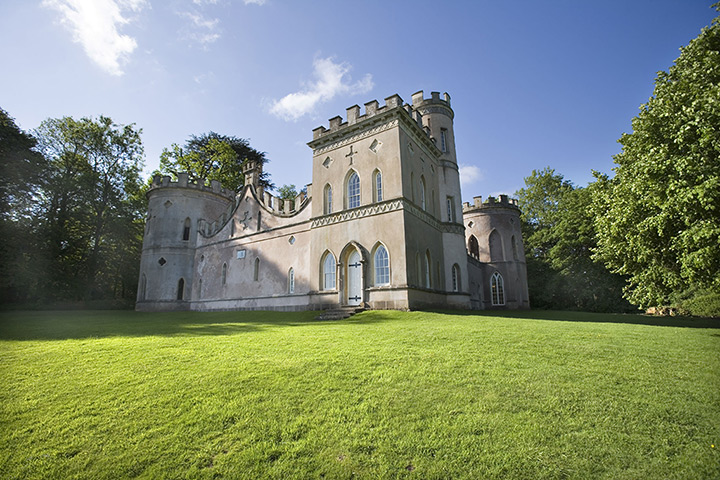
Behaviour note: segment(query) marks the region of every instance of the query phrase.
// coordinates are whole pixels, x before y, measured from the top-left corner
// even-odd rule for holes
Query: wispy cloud
[[[461,185],[464,188],[468,187],[478,181],[484,178],[483,174],[479,167],[472,165],[467,165],[459,164],[459,174]]]
[[[181,12],[180,15],[190,20],[192,25],[191,30],[188,37],[204,46],[214,42],[220,38],[219,23],[219,19],[215,18],[206,18],[203,14],[196,12]]]
[[[366,74],[359,82],[351,83],[349,72],[352,68],[347,62],[337,63],[331,58],[316,58],[313,63],[315,81],[304,87],[301,91],[289,94],[279,100],[273,101],[269,112],[285,120],[296,120],[305,115],[312,112],[317,105],[328,101],[340,94],[360,94],[369,92],[374,85],[371,74]]]
[[[261,6],[265,4],[266,2],[266,0],[244,0],[244,5],[253,4]]]
[[[87,56],[105,71],[113,75],[123,75],[122,66],[128,62],[130,54],[136,49],[137,43],[135,39],[119,32],[120,28],[132,21],[127,13],[134,12],[139,12],[148,5],[146,0],[43,0],[42,5],[58,11],[61,16],[60,20],[72,33],[74,42],[81,44]]]

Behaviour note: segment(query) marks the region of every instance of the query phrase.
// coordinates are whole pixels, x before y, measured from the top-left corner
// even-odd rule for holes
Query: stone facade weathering
[[[385,99],[384,106],[374,101],[347,109],[345,121],[340,115],[329,120],[329,126],[313,129],[312,183],[295,200],[282,200],[263,190],[258,181],[262,167],[248,162],[244,166],[246,185],[238,192],[224,190],[218,182],[190,182],[186,173],[174,180],[156,175],[148,195],[149,204],[141,260],[137,310],[320,310],[348,306],[382,309],[464,308],[468,309],[529,307],[526,268],[517,202],[504,195],[462,204],[450,97],[434,91],[428,99],[419,90],[408,105],[396,94]]]

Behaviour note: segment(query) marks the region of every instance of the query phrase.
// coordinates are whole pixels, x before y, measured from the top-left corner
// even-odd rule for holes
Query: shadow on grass
[[[487,310],[483,311],[437,311],[437,313],[452,315],[473,315],[481,317],[495,317],[574,322],[608,323],[642,325],[693,328],[711,328],[720,329],[720,319],[693,317],[665,317],[637,314],[600,313],[572,311],[528,310]]]
[[[303,312],[243,311],[239,312],[160,312],[110,311],[106,310],[98,311],[79,310],[77,311],[0,311],[0,340],[55,340],[118,337],[227,335],[243,334],[284,327],[296,327],[327,324],[340,325],[349,323],[358,324],[369,324],[383,322],[394,318],[392,314],[381,311],[367,312],[361,316],[353,319],[332,321],[315,321],[318,312],[307,311]]]

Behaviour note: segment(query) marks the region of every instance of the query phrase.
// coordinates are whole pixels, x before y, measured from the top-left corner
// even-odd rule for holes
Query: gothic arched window
[[[331,252],[327,252],[324,257],[322,264],[322,275],[323,281],[322,290],[336,290],[336,261],[334,256]]]
[[[185,285],[184,278],[180,278],[178,282],[177,293],[176,299],[182,301],[180,300],[184,300],[184,295]]]
[[[456,263],[452,268],[452,291],[455,292],[459,292],[461,283],[459,266]]]
[[[468,246],[469,254],[475,258],[479,258],[479,244],[477,238],[473,235],[471,235],[468,241]]]
[[[184,224],[182,237],[183,241],[187,241],[190,237],[191,221],[189,218],[186,218]]]
[[[327,184],[324,189],[324,193],[323,198],[324,202],[323,207],[323,213],[326,214],[332,213],[332,189],[331,185]]]
[[[499,272],[495,272],[491,277],[491,301],[492,305],[505,305],[504,290],[504,281],[502,276]]]
[[[374,174],[374,196],[376,202],[381,202],[383,199],[382,173],[377,169]]]
[[[388,253],[384,245],[380,244],[376,249],[373,258],[375,281],[375,285],[388,285],[390,281],[389,258]]]
[[[289,294],[293,294],[295,290],[295,282],[294,269],[290,267],[288,274],[288,292]]]
[[[360,206],[360,181],[359,177],[357,173],[353,171],[348,178],[347,183],[347,208],[355,208]]]

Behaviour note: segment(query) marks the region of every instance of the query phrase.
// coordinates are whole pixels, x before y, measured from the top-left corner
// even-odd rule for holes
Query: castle
[[[282,200],[263,190],[259,183],[262,165],[244,162],[245,186],[238,192],[224,190],[217,181],[189,182],[187,173],[178,175],[177,181],[157,175],[148,194],[149,201],[140,268],[137,310],[322,310],[348,306],[376,309],[472,308],[529,308],[526,268],[517,202],[504,196],[462,204],[453,128],[454,114],[448,94],[432,93],[429,99],[420,91],[412,95],[412,104],[405,104],[399,95],[389,96],[382,107],[376,100],[365,104],[364,115],[358,105],[348,108],[345,121],[339,116],[329,119],[329,128],[319,127],[313,130],[312,184],[294,200]]]

